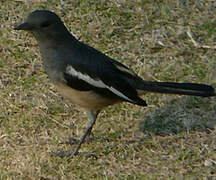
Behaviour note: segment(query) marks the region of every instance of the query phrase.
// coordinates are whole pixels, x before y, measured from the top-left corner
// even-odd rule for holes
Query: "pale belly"
[[[60,93],[61,94],[68,100],[72,103],[76,105],[85,109],[92,110],[99,110],[106,107],[107,106],[114,104],[118,102],[116,99],[108,98],[106,98],[102,96],[99,94],[97,94],[92,91],[80,91],[73,89],[66,85],[61,83],[55,84],[56,86],[56,87]]]

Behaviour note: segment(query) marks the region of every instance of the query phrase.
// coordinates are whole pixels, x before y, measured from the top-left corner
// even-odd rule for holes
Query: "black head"
[[[16,30],[25,30],[29,31],[40,30],[44,30],[49,29],[56,25],[57,24],[62,24],[62,23],[59,17],[54,13],[50,11],[46,10],[36,10],[29,14],[26,21],[23,23],[14,28]]]

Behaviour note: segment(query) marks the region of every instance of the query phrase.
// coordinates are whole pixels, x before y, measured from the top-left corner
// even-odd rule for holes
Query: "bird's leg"
[[[86,112],[88,117],[88,124],[87,128],[84,133],[84,134],[81,138],[77,146],[73,152],[70,156],[71,158],[73,155],[77,155],[80,148],[82,144],[85,140],[86,137],[90,135],[92,129],[96,121],[98,113],[100,112],[98,111],[93,111],[91,110]]]

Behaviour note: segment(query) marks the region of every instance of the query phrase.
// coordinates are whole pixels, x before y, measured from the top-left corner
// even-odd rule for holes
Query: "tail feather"
[[[161,93],[173,94],[186,95],[199,96],[206,97],[215,96],[214,88],[211,86],[203,84],[189,83],[184,83],[166,82],[158,82],[144,81],[138,89],[143,91],[147,91]]]

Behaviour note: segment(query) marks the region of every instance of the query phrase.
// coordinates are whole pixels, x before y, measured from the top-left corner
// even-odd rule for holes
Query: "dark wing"
[[[146,102],[139,97],[136,90],[127,80],[128,76],[131,79],[139,77],[135,73],[125,66],[118,62],[112,59],[98,51],[86,45],[81,44],[79,48],[71,58],[66,65],[64,75],[65,80],[66,80],[68,85],[73,88],[79,90],[85,91],[92,90],[98,93],[105,95],[111,95],[117,97],[122,100],[127,101],[139,105],[146,106]]]

